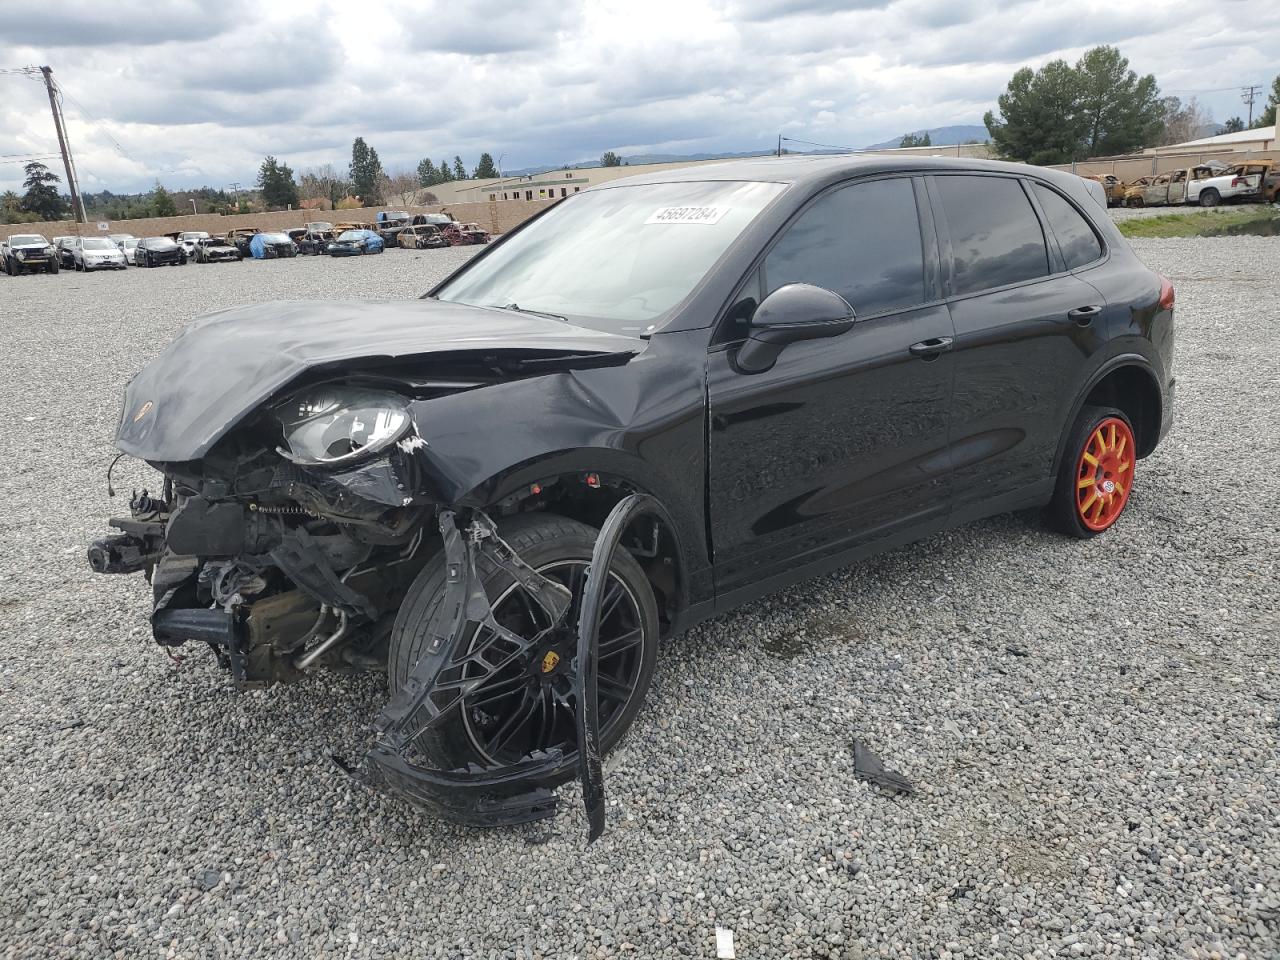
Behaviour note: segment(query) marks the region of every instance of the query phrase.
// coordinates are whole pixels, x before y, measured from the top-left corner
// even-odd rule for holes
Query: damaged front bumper
[[[489,516],[475,510],[463,526],[452,509],[436,512],[446,571],[444,595],[427,627],[427,649],[373,723],[374,745],[355,763],[333,756],[340,770],[362,785],[399,798],[440,817],[469,826],[495,826],[530,822],[554,816],[558,804],[554,784],[564,777],[566,757],[560,749],[537,752],[509,765],[443,770],[426,763],[414,743],[461,707],[465,697],[516,658],[529,654],[550,630],[565,626],[576,629],[577,655],[572,667],[579,768],[591,842],[603,832],[605,819],[597,682],[597,642],[606,576],[592,576],[591,571],[609,571],[627,525],[641,512],[662,510],[650,497],[634,494],[624,497],[610,513],[595,544],[576,624],[567,624],[572,598],[567,588],[531,569],[499,535]],[[366,591],[360,578],[337,574],[333,545],[321,543],[304,529],[240,504],[190,497],[170,513],[167,500],[154,502],[144,493],[133,500],[133,517],[111,521],[122,533],[96,542],[89,549],[90,566],[102,573],[148,572],[157,600],[151,621],[156,642],[170,647],[192,640],[209,643],[240,685],[249,686],[296,678],[357,624],[371,624],[386,614],[386,601]],[[508,574],[545,613],[549,629],[529,638],[517,634],[498,623],[476,566],[480,560]],[[257,603],[240,602],[255,574],[253,557],[283,572],[298,589]],[[304,644],[285,650],[262,641],[276,622],[306,623],[323,600]],[[365,481],[364,494],[389,493],[397,485],[375,471]],[[219,566],[211,576],[199,555],[236,556],[237,567]],[[212,578],[212,603],[194,605],[191,591]],[[482,668],[462,680],[439,680],[464,662]],[[309,647],[328,618],[337,629]],[[480,646],[463,647],[482,627],[487,638]],[[345,557],[341,564],[355,569],[359,557]],[[275,604],[273,621],[259,607]]]

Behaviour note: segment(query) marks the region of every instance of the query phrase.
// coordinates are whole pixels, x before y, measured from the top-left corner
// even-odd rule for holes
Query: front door
[[[718,594],[804,566],[933,518],[940,522],[948,508],[948,415],[952,376],[950,315],[937,294],[935,238],[922,239],[913,179],[902,177],[858,182],[822,193],[790,224],[748,280],[718,335],[708,363],[711,534]],[[779,286],[805,282],[838,292],[855,308],[859,321],[840,337],[789,344],[768,372],[740,373],[732,362],[756,302]]]

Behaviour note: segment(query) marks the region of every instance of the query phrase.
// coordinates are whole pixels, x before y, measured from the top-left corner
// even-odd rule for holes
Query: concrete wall
[[[505,203],[491,203],[486,201],[415,207],[383,207],[330,211],[301,210],[224,216],[216,214],[191,214],[172,217],[110,221],[108,231],[98,231],[97,220],[83,225],[68,221],[21,224],[0,224],[0,241],[16,234],[40,233],[49,238],[61,235],[101,236],[110,233],[129,233],[139,237],[162,235],[177,231],[204,231],[217,235],[239,228],[257,228],[263,230],[283,230],[301,226],[307,221],[326,220],[332,222],[374,222],[377,211],[388,209],[404,209],[411,213],[448,212],[461,222],[475,222],[494,235],[507,232],[549,205],[552,201],[509,201]]]

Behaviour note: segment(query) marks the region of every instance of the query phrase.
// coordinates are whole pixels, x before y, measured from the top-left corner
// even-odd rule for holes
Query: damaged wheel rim
[[[562,624],[552,629],[545,614],[517,583],[506,588],[492,603],[496,620],[520,636],[540,638],[528,653],[494,675],[464,698],[460,709],[463,731],[470,746],[482,763],[497,765],[512,763],[534,751],[559,747],[569,761],[577,751],[574,692],[576,627],[587,566],[586,560],[563,560],[537,568],[539,573],[568,587],[573,595],[572,605]],[[600,638],[599,683],[602,740],[607,743],[635,693],[642,668],[643,630],[639,602],[622,578],[611,572],[602,610]],[[468,652],[483,645],[487,628],[481,627],[471,636]],[[480,676],[484,668],[469,663],[461,676]]]

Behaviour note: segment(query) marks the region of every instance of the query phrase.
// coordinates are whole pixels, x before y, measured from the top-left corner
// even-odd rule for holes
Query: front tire
[[[1136,462],[1136,440],[1129,417],[1118,408],[1086,406],[1079,414],[1070,434],[1059,470],[1055,491],[1049,509],[1049,520],[1056,529],[1070,536],[1082,539],[1091,538],[1111,528],[1127,506],[1133,487]]]
[[[473,764],[489,766],[513,763],[532,751],[560,747],[566,756],[549,781],[557,784],[574,776],[577,760],[573,659],[584,575],[598,531],[575,520],[543,513],[511,517],[499,529],[500,536],[533,568],[569,587],[575,596],[564,625],[469,694],[442,724],[415,740],[429,761],[446,770]],[[599,668],[601,751],[605,754],[621,739],[637,715],[648,689],[656,661],[659,621],[653,591],[637,561],[623,549],[616,554],[602,609]],[[445,586],[444,556],[436,555],[424,568],[406,594],[391,633],[388,672],[392,696],[402,688],[427,646],[427,626],[442,599]],[[547,627],[545,615],[507,574],[482,560],[476,565],[498,622],[526,638]],[[452,665],[439,653],[432,674],[447,680],[478,675],[475,664]],[[472,650],[491,635],[479,628],[461,642]]]

